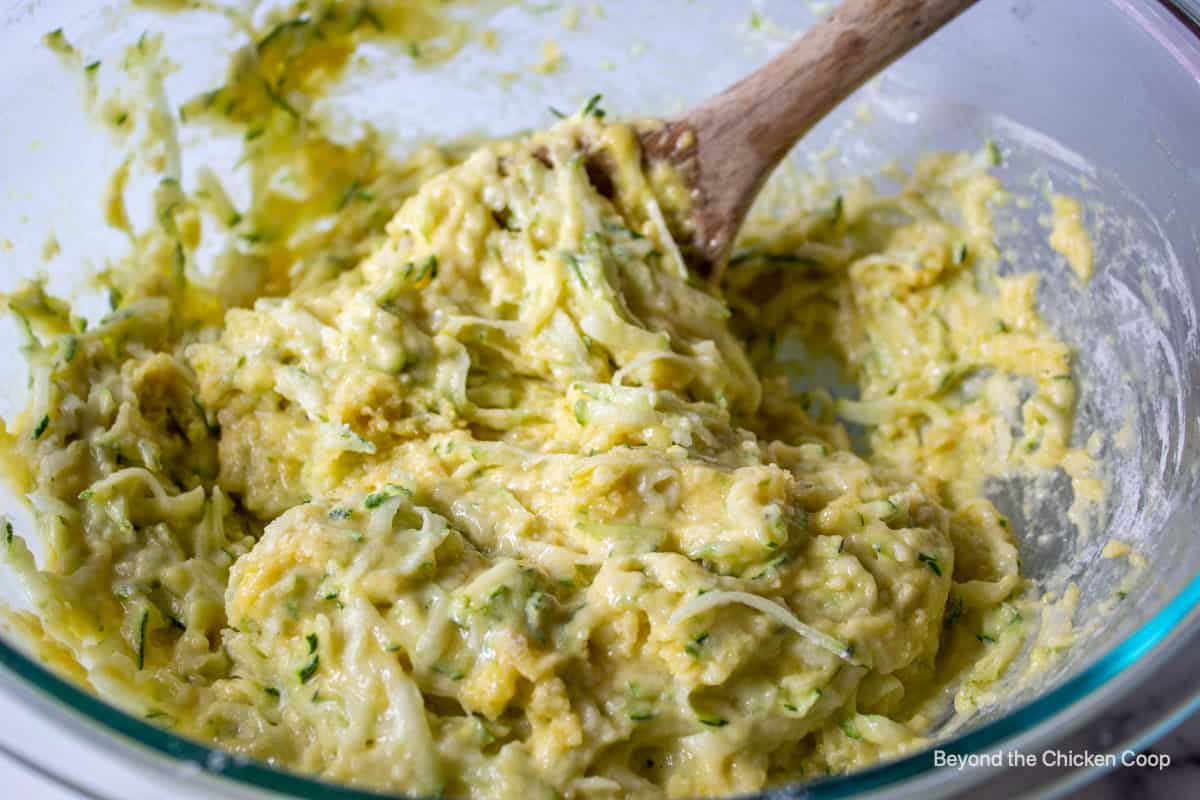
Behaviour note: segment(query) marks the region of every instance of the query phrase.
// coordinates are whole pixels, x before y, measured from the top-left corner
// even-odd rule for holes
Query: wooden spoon
[[[681,226],[687,235],[681,243],[692,268],[718,281],[734,239],[754,199],[765,180],[801,136],[858,87],[975,2],[971,0],[842,0],[834,12],[765,66],[677,118],[641,132],[640,137],[646,161],[665,160],[675,167],[691,192],[692,203]]]

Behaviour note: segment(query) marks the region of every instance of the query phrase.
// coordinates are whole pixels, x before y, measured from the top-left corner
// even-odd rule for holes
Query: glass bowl
[[[1047,591],[1060,592],[1072,581],[1082,590],[1074,643],[1063,659],[1032,684],[1014,687],[1006,702],[940,734],[930,748],[861,772],[770,792],[769,797],[837,797],[855,794],[943,796],[969,790],[977,797],[1064,792],[1107,766],[1104,759],[1060,759],[1045,754],[1136,751],[1200,704],[1200,676],[1181,655],[1200,642],[1200,475],[1200,327],[1200,235],[1193,210],[1200,207],[1200,32],[1194,0],[984,0],[861,91],[808,136],[793,156],[800,165],[840,173],[873,172],[893,158],[905,163],[929,148],[976,147],[992,137],[1006,154],[998,175],[1019,199],[999,212],[998,241],[1011,269],[1042,272],[1041,309],[1062,337],[1077,348],[1082,387],[1077,434],[1101,433],[1099,456],[1111,493],[1086,536],[1062,521],[1070,490],[1064,484],[1034,499],[1016,482],[993,485],[992,496],[1020,533],[1023,567]],[[395,69],[389,78],[357,87],[341,110],[367,114],[403,148],[426,139],[505,134],[550,123],[548,105],[569,106],[598,91],[621,116],[664,115],[715,92],[777,51],[824,9],[788,0],[736,3],[713,0],[616,0],[563,13],[570,4],[478,4],[501,46],[493,50],[470,48],[437,70]],[[42,270],[54,290],[75,296],[85,310],[96,300],[82,279],[121,244],[104,226],[99,198],[118,151],[83,115],[79,87],[38,41],[59,26],[100,59],[151,27],[164,30],[172,58],[185,65],[175,90],[213,84],[223,34],[189,11],[172,18],[69,1],[5,0],[0,12],[0,292]],[[181,797],[371,797],[215,751],[128,715],[45,670],[17,641],[0,637],[0,687],[30,708],[75,753],[101,753]],[[1083,197],[1098,256],[1096,278],[1082,291],[1044,240],[1048,189]],[[1146,565],[1131,572],[1099,553],[1111,536],[1130,543]],[[0,323],[0,369],[9,377],[23,374],[12,326]],[[1001,754],[1000,765],[938,769],[946,754]],[[529,70],[549,39],[561,47],[562,66],[548,75]],[[59,756],[52,764],[32,756],[29,761],[71,783],[90,783]],[[25,402],[20,380],[0,395],[0,412],[10,418]],[[20,602],[14,577],[0,570],[0,600]],[[0,511],[23,519],[23,502],[4,489]],[[1015,769],[1005,754],[1033,755],[1036,767]],[[40,256],[51,231],[60,253],[46,264]]]

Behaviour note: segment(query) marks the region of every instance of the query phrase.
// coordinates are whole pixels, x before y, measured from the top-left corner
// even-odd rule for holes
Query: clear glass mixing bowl
[[[1104,434],[1100,458],[1112,490],[1088,537],[1063,524],[1069,487],[1031,498],[1019,483],[997,484],[992,494],[1020,531],[1025,571],[1052,592],[1076,581],[1082,592],[1075,645],[1034,685],[1016,687],[1007,701],[936,741],[948,753],[1060,750],[1104,752],[1142,745],[1198,705],[1200,675],[1179,655],[1200,641],[1200,480],[1200,342],[1197,325],[1200,288],[1200,39],[1194,0],[984,0],[886,73],[809,136],[794,157],[840,172],[860,172],[934,148],[975,147],[991,136],[1006,153],[1000,175],[1019,198],[1000,212],[999,242],[1015,269],[1043,272],[1042,312],[1078,350],[1077,371],[1084,378],[1078,432]],[[397,133],[396,147],[433,137],[507,133],[549,123],[548,105],[570,105],[601,91],[609,108],[623,115],[663,115],[713,93],[778,50],[820,10],[789,0],[738,3],[716,0],[613,1],[581,7],[577,27],[538,4],[484,7],[501,45],[495,52],[474,48],[437,70],[396,69],[391,77],[358,87],[346,107]],[[55,289],[92,301],[80,280],[121,244],[103,228],[98,199],[119,155],[82,113],[78,85],[38,43],[43,33],[62,26],[97,59],[164,22],[143,12],[115,13],[89,3],[4,0],[0,16],[0,291],[43,269]],[[53,721],[65,744],[100,748],[159,777],[175,796],[259,797],[283,794],[347,798],[368,796],[225,755],[131,717],[54,676],[29,657],[19,642],[0,637],[0,686]],[[936,770],[933,748],[863,772],[773,792],[772,797],[973,793],[977,797],[1067,790],[1087,774],[1071,768]],[[1048,188],[1084,197],[1099,257],[1097,275],[1085,290],[1072,283],[1063,260],[1046,247],[1043,223]],[[184,13],[165,25],[172,58],[188,67],[175,87],[180,93],[214,83],[214,55],[233,40]],[[0,374],[11,377],[0,399],[0,412],[9,417],[23,405],[22,370],[12,328],[0,327]],[[1122,564],[1099,556],[1110,535],[1130,543],[1146,561],[1116,605],[1106,605],[1123,575]],[[528,70],[547,39],[558,41],[565,63],[549,76]],[[45,266],[40,257],[48,230],[53,230],[62,252]],[[18,602],[13,576],[0,571],[0,599]],[[23,504],[0,493],[0,511],[23,518]],[[87,785],[60,756],[48,769]]]

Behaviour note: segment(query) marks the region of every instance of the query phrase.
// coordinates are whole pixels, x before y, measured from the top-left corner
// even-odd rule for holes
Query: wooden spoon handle
[[[768,64],[697,107],[696,114],[710,112],[723,118],[727,135],[737,135],[766,161],[776,164],[809,129],[860,86],[977,0],[843,0],[827,19],[811,28],[806,34]]]
[[[665,157],[684,168],[684,176],[697,192],[694,219],[698,257],[713,266],[719,266],[762,183],[800,137],[833,108],[874,75],[975,2],[971,0],[842,0],[834,12],[765,66],[655,132],[642,136],[649,157]]]

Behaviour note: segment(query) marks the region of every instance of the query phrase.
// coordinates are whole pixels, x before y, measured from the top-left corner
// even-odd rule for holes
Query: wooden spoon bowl
[[[665,161],[673,166],[692,193],[686,219],[677,221],[688,236],[680,244],[693,270],[718,281],[737,233],[762,184],[800,137],[861,85],[973,4],[977,0],[844,0],[833,13],[763,67],[682,115],[645,129],[639,134],[646,162]]]

